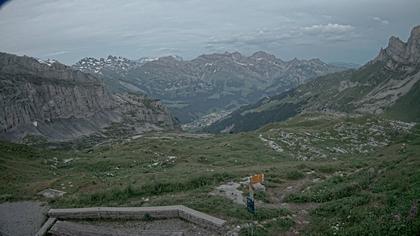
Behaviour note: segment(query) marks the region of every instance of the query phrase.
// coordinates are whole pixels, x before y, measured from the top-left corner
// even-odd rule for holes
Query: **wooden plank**
[[[37,232],[36,236],[43,236],[47,235],[47,233],[49,230],[54,224],[57,220],[56,218],[52,217],[50,217],[43,225],[39,231]]]

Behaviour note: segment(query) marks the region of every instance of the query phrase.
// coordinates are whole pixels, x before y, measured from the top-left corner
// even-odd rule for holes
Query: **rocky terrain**
[[[235,132],[253,130],[271,122],[285,120],[300,113],[311,112],[341,112],[361,114],[373,114],[386,116],[407,121],[419,121],[420,109],[416,103],[420,94],[420,25],[413,29],[407,42],[403,42],[397,38],[391,37],[388,47],[381,50],[378,56],[373,60],[357,70],[352,70],[330,74],[308,82],[292,90],[279,95],[264,99],[255,104],[243,107],[224,119],[213,124],[207,131],[216,132],[224,131]]]
[[[74,70],[69,67],[54,61],[45,62],[24,56],[22,57],[9,54],[0,53],[0,138],[15,141],[34,136],[39,136],[51,141],[60,141],[69,140],[100,131],[114,124],[124,121],[124,125],[132,125],[131,129],[138,131],[142,130],[146,124],[151,124],[147,127],[174,128],[174,121],[172,117],[160,102],[152,100],[144,96],[124,94],[112,94],[107,91],[101,80],[89,74]]]
[[[231,110],[243,105],[255,102],[263,97],[284,92],[318,76],[346,69],[345,68],[327,64],[318,59],[284,61],[264,52],[258,52],[248,57],[237,52],[227,53],[202,55],[192,60],[187,61],[171,56],[152,59],[130,60],[123,58],[110,56],[104,59],[85,58],[75,64],[73,68],[94,74],[104,79],[106,85],[113,91],[123,91],[140,92],[159,99],[172,110],[177,118],[183,123],[191,122],[210,113]]]
[[[275,151],[281,153],[289,155],[293,158],[299,160],[305,160],[328,159],[343,157],[350,155],[364,155],[372,152],[378,148],[382,148],[390,144],[393,137],[408,134],[415,125],[415,123],[408,123],[399,121],[380,119],[373,117],[367,117],[330,114],[324,114],[307,114],[284,123],[269,127],[258,135],[260,140]],[[307,127],[307,123],[318,124],[313,126]],[[330,125],[326,126],[327,122]]]

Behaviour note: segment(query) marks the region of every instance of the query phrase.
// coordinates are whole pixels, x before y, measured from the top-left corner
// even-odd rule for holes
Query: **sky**
[[[414,0],[122,0],[12,0],[0,7],[0,51],[21,55],[26,55],[44,59],[56,59],[67,64],[72,64],[85,57],[105,57],[109,55],[121,56],[133,59],[171,55],[177,55],[189,60],[202,54],[239,51],[247,56],[261,50],[271,53],[284,60],[317,58],[329,62],[345,62],[363,64],[376,56],[381,47],[386,47],[389,37],[393,35],[406,41],[413,26],[420,25],[420,0]]]

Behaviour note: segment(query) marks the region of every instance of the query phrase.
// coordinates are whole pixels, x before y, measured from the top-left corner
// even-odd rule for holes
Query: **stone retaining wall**
[[[198,225],[202,227],[210,229],[220,233],[224,231],[225,221],[223,220],[206,214],[181,205],[177,205],[173,206],[145,207],[106,207],[84,208],[60,209],[50,209],[48,213],[49,219],[68,220],[80,220],[84,219],[97,220],[105,219],[120,220],[140,220],[161,219],[180,218]],[[45,227],[44,230],[39,236],[46,234]]]

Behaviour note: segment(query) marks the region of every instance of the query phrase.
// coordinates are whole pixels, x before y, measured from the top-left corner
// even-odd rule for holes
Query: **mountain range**
[[[420,108],[418,104],[420,92],[420,25],[412,29],[409,39],[406,43],[395,37],[391,37],[388,45],[385,49],[381,49],[377,57],[360,68],[326,75],[301,85],[296,88],[272,97],[263,99],[254,104],[245,106],[235,111],[225,118],[216,122],[204,130],[211,132],[237,132],[254,130],[268,123],[285,120],[298,114],[313,112],[323,112],[379,115],[406,121],[420,121]]]
[[[420,26],[413,29],[407,43],[391,36],[388,46],[380,51],[378,56],[358,69],[350,69],[325,63],[318,59],[284,61],[264,52],[258,52],[248,57],[237,52],[205,55],[186,61],[178,57],[145,58],[134,60],[112,56],[105,59],[85,58],[72,66],[67,66],[53,60],[44,61],[29,57],[0,53],[0,138],[14,141],[37,135],[51,141],[64,141],[94,134],[106,135],[107,130],[118,128],[129,133],[139,133],[150,130],[173,129],[178,127],[177,117],[187,127],[199,127],[206,123],[206,132],[238,132],[254,130],[268,123],[285,120],[298,114],[318,112],[379,115],[406,121],[419,121],[420,107],[416,104],[420,95]]]
[[[271,96],[291,89],[307,81],[326,74],[344,70],[345,67],[327,64],[318,59],[284,61],[270,54],[260,51],[248,57],[237,52],[202,55],[192,60],[183,60],[178,57],[170,56],[158,58],[145,58],[138,60],[130,60],[125,58],[112,56],[98,59],[92,58],[85,58],[76,63],[72,68],[90,73],[104,80],[106,86],[113,92],[132,92],[145,94],[153,98],[160,99],[182,123],[187,123],[214,112],[220,112],[231,111],[243,105],[253,103],[264,97]]]

